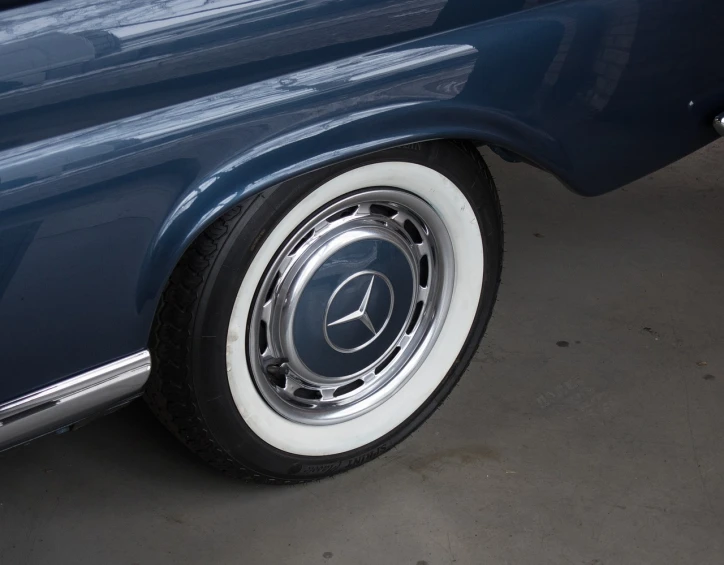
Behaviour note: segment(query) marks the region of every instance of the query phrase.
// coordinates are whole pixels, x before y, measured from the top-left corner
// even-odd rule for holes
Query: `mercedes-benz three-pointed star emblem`
[[[384,330],[391,316],[394,302],[394,295],[390,281],[383,274],[372,271],[363,271],[348,278],[339,285],[330,298],[325,316],[325,336],[329,345],[339,351],[347,353],[361,350],[377,338]],[[365,292],[357,309],[331,322],[326,321],[329,308],[337,295],[348,283],[357,278],[364,275],[371,276]],[[372,335],[371,339],[365,340],[365,342],[354,348],[342,348],[331,342],[326,329],[351,323],[361,323]],[[382,283],[389,293],[389,307],[384,321],[376,328],[368,313],[371,298],[374,286]]]
[[[358,320],[375,335],[378,333],[368,315],[367,310],[369,300],[375,280],[375,276],[372,275],[366,291],[358,310],[354,311],[326,325],[329,327],[335,326],[353,321]]]

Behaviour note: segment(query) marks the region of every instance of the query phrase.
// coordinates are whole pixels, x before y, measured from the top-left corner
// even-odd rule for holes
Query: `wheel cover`
[[[423,199],[400,189],[381,188],[358,191],[325,206],[295,229],[276,254],[259,285],[251,309],[246,353],[255,385],[267,404],[283,418],[302,424],[325,425],[349,420],[369,411],[391,397],[413,375],[434,344],[448,310],[455,280],[455,260],[450,236],[440,216]]]

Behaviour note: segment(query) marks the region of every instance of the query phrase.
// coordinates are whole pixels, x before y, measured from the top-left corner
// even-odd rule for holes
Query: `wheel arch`
[[[544,132],[531,127],[523,121],[498,111],[471,106],[446,104],[432,108],[412,103],[380,107],[362,112],[362,116],[344,116],[335,124],[324,122],[289,131],[241,152],[187,188],[169,213],[148,250],[139,282],[137,299],[139,306],[148,300],[156,301],[176,265],[193,241],[215,220],[242,201],[276,185],[318,169],[343,162],[358,156],[408,144],[429,142],[440,139],[472,144],[476,146],[491,145],[558,176],[566,184],[565,172],[569,165],[555,140]]]

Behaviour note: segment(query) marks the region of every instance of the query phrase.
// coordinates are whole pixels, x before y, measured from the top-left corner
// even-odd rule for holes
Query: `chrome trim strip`
[[[115,406],[139,394],[146,382],[150,373],[151,359],[148,351],[143,351],[138,353],[70,378],[13,401],[0,405],[0,451],[59,429]]]
[[[719,135],[724,136],[724,114],[720,114],[722,115],[717,116],[714,121],[714,127],[715,129]]]

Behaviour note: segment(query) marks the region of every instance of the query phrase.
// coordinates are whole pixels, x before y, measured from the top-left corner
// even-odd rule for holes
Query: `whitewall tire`
[[[348,161],[283,183],[239,205],[211,226],[187,253],[171,279],[159,309],[152,345],[155,369],[146,398],[161,420],[185,443],[214,466],[234,475],[267,481],[300,482],[345,470],[381,454],[418,427],[446,397],[465,369],[483,333],[494,304],[502,260],[502,228],[496,191],[483,160],[471,146],[448,142],[434,142],[392,149]],[[179,323],[189,331],[179,333]]]

